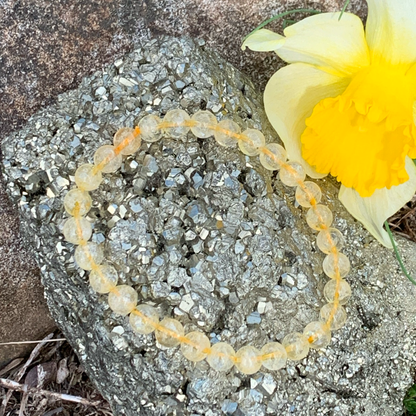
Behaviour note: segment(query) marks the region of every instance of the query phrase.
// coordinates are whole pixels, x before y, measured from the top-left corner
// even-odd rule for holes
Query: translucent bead
[[[234,363],[233,359],[235,356],[235,352],[233,348],[228,344],[224,342],[220,342],[213,345],[211,349],[210,353],[207,358],[207,361],[212,368],[217,371],[224,372],[229,370],[233,367]]]
[[[207,357],[207,352],[202,352],[210,349],[210,341],[206,335],[198,331],[187,333],[186,338],[192,343],[183,342],[181,345],[181,350],[184,357],[191,361],[196,362],[200,361]]]
[[[287,353],[287,358],[291,360],[300,360],[304,358],[308,355],[309,349],[309,343],[307,339],[303,334],[296,332],[288,334],[283,340],[282,344],[285,349]]]
[[[88,242],[87,244],[78,246],[75,251],[74,257],[76,262],[79,267],[85,270],[92,270],[95,265],[101,264],[104,259],[104,254],[102,246],[92,242]]]
[[[331,340],[331,332],[328,326],[323,322],[315,321],[308,324],[304,329],[303,334],[308,341],[310,348],[317,349],[324,348],[330,344]]]
[[[259,159],[261,164],[268,170],[272,171],[280,169],[282,164],[287,160],[287,152],[283,147],[276,143],[268,143],[263,149],[260,154]]]
[[[309,226],[313,229],[318,231],[329,228],[333,221],[333,215],[331,210],[327,206],[318,204],[317,206],[311,207],[308,211],[306,216],[306,220]]]
[[[67,241],[73,244],[80,244],[81,242],[89,240],[92,234],[92,227],[90,222],[81,216],[80,218],[69,218],[65,223],[63,227],[63,233],[66,240]]]
[[[287,359],[287,353],[285,349],[281,344],[276,342],[272,342],[264,345],[260,352],[262,360],[262,365],[267,369],[275,371],[285,367]]]
[[[91,164],[83,164],[76,170],[75,175],[75,181],[78,187],[84,190],[89,191],[97,189],[100,185],[102,181],[102,175],[101,171],[97,171],[94,173],[95,166]]]
[[[338,253],[331,253],[326,256],[323,262],[323,269],[325,274],[332,279],[336,279],[338,277],[337,270],[340,277],[345,277],[349,273],[350,269],[350,262],[347,256],[342,253],[336,252]]]
[[[152,333],[155,329],[155,324],[159,324],[159,315],[157,309],[150,305],[142,304],[137,306],[135,310],[130,314],[129,319],[130,324],[134,332],[141,334],[147,334]]]
[[[345,324],[347,319],[347,315],[344,306],[338,305],[331,321],[329,322],[328,321],[334,309],[334,303],[328,303],[321,308],[320,313],[320,319],[325,322],[329,323],[329,326],[331,330],[336,330],[342,328]]]
[[[219,122],[216,130],[214,134],[215,139],[217,142],[219,144],[226,147],[234,147],[238,140],[235,136],[240,134],[241,130],[239,125],[230,119],[226,119]]]
[[[112,266],[107,264],[99,265],[99,266],[91,271],[89,277],[89,281],[90,285],[95,292],[102,294],[106,294],[117,285],[118,275],[116,269]]]
[[[94,164],[97,166],[101,164],[101,161],[105,163],[102,168],[102,172],[106,173],[110,173],[115,172],[121,167],[122,161],[122,155],[120,154],[117,155],[115,152],[115,147],[111,145],[106,145],[99,147],[96,151],[94,155]]]
[[[76,214],[82,216],[86,215],[89,211],[92,205],[92,201],[91,197],[88,192],[83,191],[77,188],[71,190],[65,195],[64,202],[64,207],[68,214],[73,216]]]
[[[334,228],[330,228],[329,230],[324,230],[319,233],[317,237],[316,242],[318,247],[322,252],[326,254],[330,254],[333,248],[337,248],[337,251],[341,250],[345,243],[345,240],[342,234],[339,230]]]
[[[113,140],[114,146],[117,147],[122,144],[125,146],[120,150],[120,154],[125,155],[130,155],[135,153],[140,147],[141,143],[141,139],[140,135],[135,134],[135,129],[125,127],[118,130],[115,134]]]
[[[265,146],[265,138],[263,134],[259,130],[255,129],[247,129],[241,134],[247,137],[251,142],[247,142],[243,140],[239,140],[238,143],[241,152],[249,156],[257,156],[260,152],[259,148]]]
[[[192,116],[191,120],[192,120],[198,123],[196,126],[191,127],[191,130],[194,135],[199,138],[207,138],[213,135],[217,124],[217,120],[215,116],[209,111],[202,110],[197,112]]]
[[[174,138],[180,138],[184,136],[188,133],[190,129],[189,125],[183,125],[190,121],[190,116],[186,111],[179,109],[175,109],[167,112],[163,120],[163,124],[168,123],[174,126],[170,127],[165,127],[164,129],[166,133],[170,136]]]
[[[155,115],[147,115],[139,121],[138,126],[140,130],[140,134],[142,139],[147,142],[155,142],[161,139],[162,136],[162,132],[159,126],[162,122],[160,118]]]
[[[344,305],[348,302],[352,294],[352,291],[350,286],[345,280],[341,279],[338,282],[338,291],[339,295],[338,300],[339,304]],[[337,285],[337,280],[332,279],[327,282],[324,288],[324,293],[325,299],[329,302],[333,302],[335,298],[336,287]]]
[[[304,207],[309,208],[314,204],[310,203],[314,200],[315,203],[319,203],[322,197],[322,193],[321,190],[317,184],[313,182],[306,181],[304,184],[306,190],[299,186],[297,187],[295,195],[296,200],[300,206]]]
[[[155,334],[157,340],[162,346],[169,347],[173,347],[177,346],[180,342],[179,337],[184,337],[184,330],[183,326],[180,322],[175,319],[169,318],[164,318],[159,324],[166,330],[157,329]]]
[[[127,285],[119,285],[114,288],[109,294],[108,299],[108,303],[113,312],[123,316],[129,314],[135,309],[137,304],[138,296],[137,292],[131,287]]]
[[[237,351],[236,356],[237,360],[235,364],[236,368],[243,374],[253,374],[260,370],[262,363],[260,357],[260,351],[256,348],[248,345],[241,348]]]
[[[303,182],[306,178],[306,174],[304,169],[302,165],[297,162],[291,161],[286,164],[282,166],[279,173],[279,177],[282,183],[286,185],[291,187],[298,186],[299,182]]]

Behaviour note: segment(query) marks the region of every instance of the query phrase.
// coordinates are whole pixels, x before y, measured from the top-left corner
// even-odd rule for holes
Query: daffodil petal
[[[257,31],[248,37],[244,42],[242,46],[242,50],[244,50],[248,47],[250,49],[254,51],[266,52],[267,51],[274,51],[278,49],[283,45],[285,41],[284,37],[274,32],[267,29],[262,29]]]
[[[284,30],[286,41],[276,52],[286,62],[293,63],[297,62],[308,63],[327,72],[342,76],[355,74],[360,68],[370,65],[369,54],[362,22],[355,14],[345,13],[339,21],[340,13],[322,13],[304,19],[295,24],[288,27]]]
[[[339,194],[339,198],[349,213],[362,223],[374,237],[387,247],[392,248],[388,234],[383,228],[384,222],[404,205],[411,200],[415,193],[416,189],[416,168],[412,160],[408,156],[406,159],[406,169],[409,176],[409,180],[401,185],[395,186],[389,189],[384,188],[375,191],[372,196],[363,198],[354,189],[341,186]]]
[[[310,177],[321,178],[327,175],[317,173],[301,156],[301,136],[306,127],[305,120],[311,115],[314,108],[322,99],[329,97],[335,97],[342,93],[348,85],[350,79],[341,77],[327,73],[307,64],[297,63],[285,67],[276,72],[267,84],[264,95],[265,110],[269,120],[284,143],[290,159],[301,163]]]
[[[366,37],[371,53],[373,61],[386,61],[395,64],[410,64],[416,60],[416,0],[367,0],[369,12],[366,27]]]

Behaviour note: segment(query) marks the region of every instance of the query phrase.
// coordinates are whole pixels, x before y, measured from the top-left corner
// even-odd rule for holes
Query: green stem
[[[407,271],[399,253],[392,233],[390,229],[389,225],[387,221],[386,220],[384,224],[385,226],[394,250],[397,260],[398,261],[402,271],[412,284],[416,286],[416,282],[410,275]]]
[[[263,22],[258,26],[243,39],[243,42],[250,36],[268,24],[273,21],[292,14],[299,13],[303,13],[318,14],[322,12],[314,9],[295,9],[293,10],[287,11],[274,16]]]
[[[350,0],[346,0],[346,1],[341,11],[341,13],[338,20],[342,20],[341,19],[344,13],[350,2]]]

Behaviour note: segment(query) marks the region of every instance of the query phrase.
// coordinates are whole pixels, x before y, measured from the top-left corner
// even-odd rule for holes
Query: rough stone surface
[[[73,184],[75,166],[92,159],[94,149],[108,142],[120,126],[131,126],[148,112],[164,115],[169,109],[181,107],[192,113],[201,108],[209,108],[220,119],[230,116],[243,127],[261,127],[268,140],[276,140],[264,114],[259,96],[245,77],[212,52],[199,48],[191,41],[164,38],[147,44],[83,81],[78,89],[61,95],[56,104],[37,113],[22,130],[8,137],[3,144],[3,168],[10,196],[19,209],[24,237],[33,248],[41,271],[50,310],[103,394],[111,402],[116,415],[219,414],[246,415],[401,415],[403,394],[411,384],[414,372],[416,313],[413,287],[403,278],[391,253],[378,245],[344,210],[336,199],[337,187],[330,179],[319,181],[324,193],[324,200],[336,214],[336,225],[345,235],[353,270],[349,277],[354,295],[347,308],[349,320],[345,328],[333,333],[332,344],[323,351],[314,351],[302,362],[289,362],[287,367],[277,372],[262,371],[246,377],[234,369],[225,375],[209,369],[205,361],[194,366],[183,358],[178,349],[157,348],[153,336],[133,335],[127,320],[110,312],[104,296],[96,296],[87,285],[87,276],[73,263],[73,246],[63,241],[60,231],[65,218],[61,198]],[[248,159],[236,150],[220,148],[213,139],[198,140],[190,134],[179,141],[167,137],[126,159],[120,172],[108,176],[93,196],[95,205],[88,217],[94,222],[94,241],[104,242],[106,257],[116,265],[122,281],[137,288],[140,300],[156,304],[161,314],[178,318],[188,331],[199,327],[214,341],[227,341],[237,349],[248,343],[260,347],[269,340],[281,340],[288,332],[301,329],[316,318],[323,303],[322,289],[326,281],[321,265],[323,257],[315,248],[315,235],[306,225],[302,209],[294,206],[294,190],[285,187],[261,169],[255,159]],[[416,270],[414,244],[402,242],[403,257],[411,272]]]
[[[311,8],[327,11],[339,10],[344,0],[307,1],[303,0],[284,0],[272,2],[268,0],[218,0],[214,1],[182,0],[133,1],[129,0],[110,1],[106,0],[72,0],[50,2],[45,0],[1,0],[0,8],[0,140],[13,130],[22,126],[33,113],[43,106],[53,103],[59,93],[78,86],[82,77],[101,68],[103,64],[113,61],[131,48],[135,41],[164,34],[200,37],[231,62],[250,76],[256,85],[262,87],[273,72],[282,64],[274,54],[259,54],[248,51],[244,53],[240,50],[241,39],[264,19],[288,9]],[[40,338],[51,322],[46,312],[46,308],[39,284],[38,275],[19,247],[19,237],[14,226],[17,220],[12,211],[3,208],[9,205],[9,200],[0,186],[0,208],[4,239],[0,244],[0,257],[1,293],[7,293],[0,304],[0,316],[6,316],[0,335],[0,341],[23,341]],[[2,348],[0,352],[0,363],[30,349],[21,346],[17,349]],[[364,18],[366,11],[365,0],[352,0],[349,8]],[[30,316],[37,316],[39,324],[35,326],[22,311],[31,304]],[[281,31],[283,22],[279,21],[270,26]],[[16,323],[20,329],[19,335],[13,327]],[[296,19],[306,15],[298,14]]]

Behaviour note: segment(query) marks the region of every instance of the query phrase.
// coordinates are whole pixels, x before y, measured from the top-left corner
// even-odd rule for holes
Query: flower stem
[[[341,19],[344,13],[350,2],[350,0],[346,0],[346,1],[341,11],[341,13],[338,20],[342,20]]]
[[[397,261],[398,261],[402,271],[412,284],[416,286],[416,282],[410,275],[407,271],[405,266],[402,260],[396,245],[394,238],[387,221],[386,220],[384,224],[386,228],[386,229],[391,241],[395,254]]]

